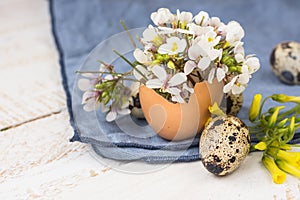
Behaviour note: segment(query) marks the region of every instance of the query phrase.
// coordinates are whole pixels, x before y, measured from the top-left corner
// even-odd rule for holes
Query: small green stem
[[[300,110],[300,104],[295,106],[294,107],[287,111],[280,114],[277,119],[280,120],[284,119],[285,117],[290,115],[299,110]]]
[[[123,75],[124,73],[109,72],[94,71],[77,71],[74,73],[78,73],[82,74],[86,73],[90,73],[101,74],[99,73],[103,74],[107,74],[118,75]]]
[[[139,70],[137,69],[135,65],[134,65],[126,58],[118,52],[115,50],[112,51],[115,53],[120,57],[127,63],[135,70],[144,78],[146,79],[144,80],[148,80],[146,76]]]
[[[127,27],[124,22],[125,21],[120,20],[120,22],[122,26],[128,35],[128,37],[129,37],[132,44],[133,44],[134,48],[137,48],[137,46],[132,37]]]
[[[262,109],[266,101],[272,97],[270,96],[269,96],[265,98],[262,103],[260,107],[259,113],[258,117],[259,116],[260,119],[261,117],[261,115]]]

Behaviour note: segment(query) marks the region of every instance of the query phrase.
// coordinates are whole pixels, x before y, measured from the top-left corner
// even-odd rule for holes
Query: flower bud
[[[278,128],[282,128],[284,126],[288,120],[288,118],[286,118],[284,119],[279,122],[278,122],[277,126]]]
[[[170,62],[169,60],[167,64],[168,68],[173,69],[175,69],[175,65],[173,61],[172,63],[171,59]]]
[[[158,65],[162,62],[159,60],[155,60],[150,64],[154,66],[157,65]]]
[[[221,60],[221,64],[222,63],[228,66],[229,67],[229,71],[233,72],[238,70],[239,69],[235,66],[236,64],[236,62],[234,58],[230,56],[226,55],[224,55]]]
[[[255,145],[254,146],[255,149],[263,151],[264,150],[267,148],[267,144],[264,142],[262,141],[260,142]]]
[[[287,152],[287,151],[275,148],[269,148],[267,152],[267,154],[278,159],[285,161],[299,168],[300,168],[300,153],[298,152]]]
[[[273,100],[281,103],[292,102],[300,104],[300,96],[288,96],[284,94],[273,94],[272,97]]]
[[[284,108],[284,106],[280,106],[276,107],[276,108],[274,112],[271,116],[268,121],[268,127],[270,128],[274,126],[277,120],[277,117],[280,110]]]
[[[290,174],[299,178],[300,178],[300,172],[299,168],[296,167],[292,165],[284,160],[281,160],[279,159],[275,161],[278,167],[282,170]]]
[[[294,136],[295,130],[295,116],[292,116],[288,129],[287,134],[286,140],[287,142],[291,140]]]
[[[262,100],[262,95],[260,94],[256,94],[253,98],[252,103],[250,107],[249,114],[249,120],[253,122],[258,116],[260,108],[261,98]]]
[[[268,156],[263,156],[262,161],[264,165],[268,170],[271,174],[272,176],[273,182],[277,184],[281,184],[285,182],[286,178],[286,174],[283,171],[278,168],[273,159]]]

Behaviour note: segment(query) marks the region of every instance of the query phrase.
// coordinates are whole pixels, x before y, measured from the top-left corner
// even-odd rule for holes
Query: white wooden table
[[[285,184],[277,185],[273,183],[270,176],[260,161],[261,153],[254,153],[249,155],[244,163],[236,172],[229,176],[220,178],[212,175],[205,170],[200,162],[173,164],[155,172],[137,175],[118,171],[104,165],[108,160],[95,157],[88,146],[80,143],[71,143],[67,140],[72,136],[72,130],[68,122],[68,117],[59,69],[58,56],[51,33],[50,16],[48,10],[48,2],[44,0],[0,0],[0,130],[0,182],[0,200],[21,199],[277,199],[300,199],[300,183],[298,179],[288,176]],[[114,162],[122,168],[149,168],[147,164],[133,162],[129,163]]]

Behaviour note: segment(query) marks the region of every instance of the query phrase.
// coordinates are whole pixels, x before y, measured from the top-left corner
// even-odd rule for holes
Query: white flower
[[[207,12],[201,11],[194,17],[194,19],[196,23],[197,24],[202,26],[206,26],[209,20],[209,14]]]
[[[235,21],[232,21],[228,23],[225,29],[226,31],[226,41],[230,43],[230,44],[234,46],[239,42],[241,41],[241,40],[244,36],[244,31],[240,24],[239,23]]]
[[[97,110],[101,105],[101,104],[98,100],[98,99],[101,94],[101,92],[97,91],[86,91],[83,95],[82,100],[82,104],[86,104],[83,107],[84,110],[88,112],[95,110]]]
[[[243,45],[243,42],[238,42],[234,48],[234,50],[235,60],[239,63],[244,61],[245,60],[244,56],[245,56]]]
[[[195,23],[191,23],[187,25],[190,31],[194,33],[194,35],[198,36],[203,35],[210,31],[213,31],[214,29],[213,27],[207,26],[203,27],[199,25],[193,24]]]
[[[138,65],[135,67],[137,70],[134,69],[133,72],[133,74],[138,81],[139,79],[139,81],[144,78],[144,76],[148,79],[152,78],[151,77],[151,74],[150,73],[144,66]]]
[[[198,62],[198,66],[202,71],[208,68],[212,61],[213,61],[217,58],[221,59],[222,55],[222,49],[220,49],[218,50],[213,48],[204,50],[202,47],[197,44],[191,46],[188,52],[189,58],[193,60],[197,60],[201,55],[200,61]],[[186,68],[186,73],[189,72],[190,68],[188,68],[187,70]]]
[[[173,14],[171,13],[169,9],[165,8],[159,8],[157,12],[153,12],[150,17],[154,24],[158,26],[161,25],[172,22],[175,18]]]
[[[242,73],[246,73],[250,75],[254,73],[259,70],[260,66],[260,63],[258,58],[250,56],[247,56],[246,59],[243,64],[242,69]]]
[[[171,37],[167,39],[167,43],[160,46],[158,50],[158,53],[163,54],[174,55],[180,53],[184,51],[186,47],[186,41],[185,39],[181,39],[177,37]]]
[[[99,73],[83,73],[80,75],[87,78],[79,79],[77,83],[79,89],[83,91],[85,91],[93,89],[95,85],[100,81],[98,80],[104,79],[101,77],[103,73],[108,67],[108,66],[101,64],[99,68]]]
[[[223,91],[224,93],[228,93],[230,92],[235,95],[240,94],[244,91],[246,87],[248,82],[249,82],[249,78],[250,78],[248,74],[240,74],[236,76],[231,80],[231,81],[224,86]]]
[[[110,122],[114,121],[117,117],[119,115],[127,115],[131,113],[130,109],[128,109],[129,103],[127,104],[123,104],[121,108],[119,108],[113,104],[111,105],[110,112],[107,113],[106,117],[106,121]]]
[[[224,23],[221,22],[220,18],[216,17],[211,17],[209,21],[208,22],[209,26],[216,27],[214,28],[218,28],[225,25],[224,24]]]
[[[149,25],[149,27],[145,29],[142,35],[143,35],[143,40],[147,42],[150,42],[154,40],[156,36],[157,37],[158,35],[156,29],[151,25]]]
[[[216,32],[212,31],[210,31],[205,34],[201,36],[199,37],[201,38],[197,37],[199,38],[198,45],[202,47],[203,49],[208,50],[216,46],[219,42],[221,38],[220,36],[217,36]]]
[[[158,30],[152,26],[150,24],[148,28],[144,30],[143,34],[143,38],[141,38],[141,40],[144,44],[145,42],[145,50],[151,49],[154,43],[155,46],[160,46],[163,42],[163,38],[158,34]]]
[[[146,85],[148,88],[155,88],[160,89],[164,92],[168,92],[169,93],[175,98],[176,102],[180,102],[182,100],[180,97],[180,92],[181,90],[175,87],[183,83],[187,80],[187,78],[184,73],[178,73],[172,76],[171,74],[167,74],[167,73],[164,68],[158,66],[154,66],[152,69],[153,74],[158,78],[155,79],[147,80]]]
[[[210,72],[209,73],[208,78],[208,82],[211,83],[212,83],[213,80],[215,76],[215,73],[218,81],[218,82],[222,81],[225,77],[225,76],[228,71],[228,67],[226,65],[222,65],[222,67],[212,68]]]
[[[131,94],[129,95],[132,96],[137,96],[137,95],[139,92],[139,88],[141,84],[140,82],[133,82],[130,87]]]
[[[152,58],[151,60],[152,54],[150,52],[146,52],[146,53],[141,50],[137,48],[136,48],[133,54],[136,60],[140,63],[148,66],[149,65],[151,64]]]
[[[190,93],[194,93],[194,89],[188,86],[187,83],[184,83],[182,88],[184,89],[182,90],[186,90]]]
[[[183,29],[178,28],[176,29],[169,27],[159,27],[157,28],[162,31],[158,32],[163,35],[171,34],[180,33],[194,35],[194,32],[189,30]]]
[[[185,63],[184,70],[185,75],[187,75],[191,73],[196,67],[197,66],[195,62],[190,60],[189,60]]]
[[[177,19],[181,22],[188,23],[192,22],[193,18],[193,16],[191,12],[184,12],[186,11],[180,12],[177,8]]]

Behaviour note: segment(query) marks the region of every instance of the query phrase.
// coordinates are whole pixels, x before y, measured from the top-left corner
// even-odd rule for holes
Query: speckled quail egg
[[[228,174],[232,172],[239,167],[246,156],[249,152],[250,148],[250,135],[247,127],[241,120],[236,117],[230,115],[226,115],[213,118],[204,129],[201,136],[199,146],[201,159],[204,166],[208,171],[216,175],[223,176]]]
[[[270,61],[272,68],[272,70],[279,79],[284,83],[292,85],[300,84],[300,43],[295,42],[291,41],[292,42],[284,42],[277,45],[273,50],[270,57]]]
[[[236,95],[229,93],[231,94],[226,94],[226,114],[233,115],[237,115],[240,110],[242,107],[244,99],[243,93]]]

